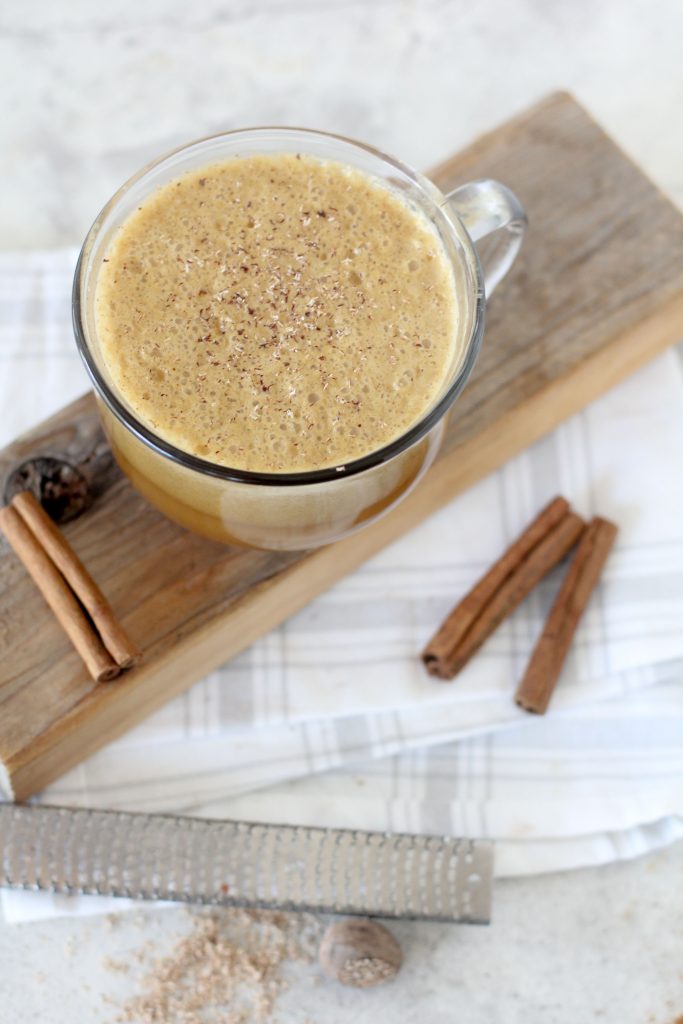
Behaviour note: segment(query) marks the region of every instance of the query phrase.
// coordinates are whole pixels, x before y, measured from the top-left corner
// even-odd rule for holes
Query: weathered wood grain
[[[0,453],[0,498],[6,497],[30,476],[32,459],[46,457],[69,464],[52,493],[57,514],[67,518],[93,495],[93,505],[64,526],[69,540],[101,586],[132,638],[144,649],[146,660],[119,681],[94,686],[21,567],[5,548],[0,550],[0,756],[7,786],[18,800],[27,797],[223,662],[485,474],[496,468],[683,334],[683,217],[568,95],[556,94],[438,167],[431,175],[444,191],[475,177],[498,177],[514,189],[529,212],[530,230],[519,260],[490,303],[486,337],[477,369],[453,411],[442,453],[417,491],[383,520],[349,539],[312,553],[282,554],[224,548],[186,533],[150,508],[113,466],[97,422],[94,400],[87,395]]]

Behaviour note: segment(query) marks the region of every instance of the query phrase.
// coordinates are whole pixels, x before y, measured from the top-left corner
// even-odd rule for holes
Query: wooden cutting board
[[[484,345],[475,373],[455,407],[440,457],[416,492],[383,520],[347,540],[310,553],[270,553],[222,547],[193,536],[163,518],[132,489],[113,464],[90,394],[75,402],[0,453],[0,499],[7,500],[23,480],[49,482],[64,471],[80,484],[85,511],[65,526],[66,535],[102,587],[129,632],[146,652],[143,664],[113,683],[94,685],[18,561],[5,546],[0,551],[0,770],[7,795],[24,800],[282,621],[355,567],[683,335],[683,217],[569,95],[556,93],[436,168],[430,176],[444,191],[473,178],[495,176],[513,188],[528,211],[530,227],[521,256],[491,301]]]

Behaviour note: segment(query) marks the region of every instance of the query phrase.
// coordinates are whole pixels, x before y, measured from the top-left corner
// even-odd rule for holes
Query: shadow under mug
[[[85,241],[76,270],[73,294],[73,321],[78,347],[95,389],[104,428],[117,461],[138,491],[163,513],[190,530],[219,541],[275,550],[296,550],[319,546],[337,540],[375,521],[410,492],[434,460],[443,435],[446,416],[472,371],[483,337],[486,298],[511,266],[522,240],[527,220],[518,199],[502,184],[488,180],[469,183],[444,196],[429,180],[396,160],[360,143],[329,134],[299,129],[261,128],[230,132],[205,138],[172,152],[143,168],[112,197],[95,221]],[[151,192],[184,172],[235,156],[303,152],[323,160],[336,160],[378,178],[431,221],[452,266],[458,307],[460,335],[456,358],[438,397],[421,419],[397,439],[364,457],[339,466],[312,471],[276,474],[243,471],[215,464],[178,449],[142,423],[113,382],[100,350],[94,306],[98,271],[116,230]],[[486,239],[479,253],[474,245]]]

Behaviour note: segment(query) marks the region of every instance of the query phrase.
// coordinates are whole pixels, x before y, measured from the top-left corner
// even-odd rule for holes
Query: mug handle
[[[444,205],[450,205],[459,217],[473,242],[478,243],[485,239],[485,243],[476,245],[484,275],[485,289],[487,298],[510,268],[519,250],[527,224],[526,214],[518,199],[511,190],[499,182],[490,179],[470,182],[448,193]]]

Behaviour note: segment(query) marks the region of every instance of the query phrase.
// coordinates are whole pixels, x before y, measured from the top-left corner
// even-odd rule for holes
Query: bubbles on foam
[[[303,190],[297,195],[296,169],[281,158],[255,158],[240,194],[226,164],[188,174],[171,210],[162,193],[141,214],[148,230],[136,232],[134,221],[124,228],[128,248],[147,279],[127,273],[123,289],[110,286],[107,317],[121,350],[107,352],[114,374],[128,364],[125,389],[131,403],[144,402],[156,429],[175,441],[174,420],[183,420],[182,447],[243,468],[274,470],[312,468],[347,461],[382,445],[418,418],[439,386],[452,351],[453,325],[433,311],[440,305],[454,312],[446,261],[426,260],[427,251],[434,248],[434,237],[402,203],[361,174],[306,159]],[[138,346],[142,334],[146,353],[135,359],[123,340],[130,335]],[[293,210],[296,216],[273,217],[273,194],[282,210]],[[214,187],[210,194],[195,187],[199,173]],[[230,445],[215,429],[230,422]],[[277,179],[277,189],[264,180],[272,170]]]

